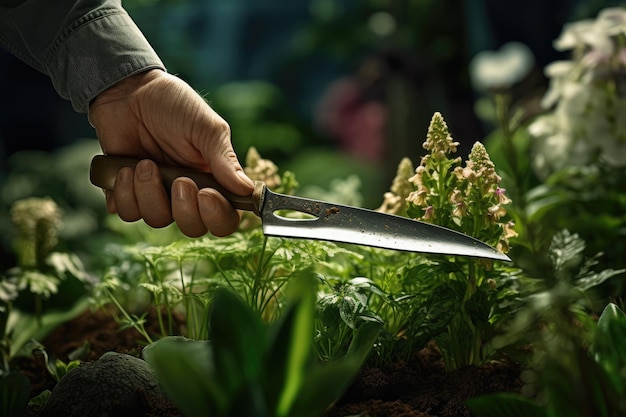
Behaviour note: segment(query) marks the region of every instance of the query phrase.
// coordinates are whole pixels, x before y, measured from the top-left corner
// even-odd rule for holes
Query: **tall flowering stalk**
[[[18,265],[10,270],[8,280],[16,283],[19,291],[28,289],[34,296],[35,304],[34,308],[38,321],[41,326],[42,305],[43,300],[48,298],[53,294],[57,292],[61,279],[54,274],[48,272],[50,268],[47,261],[58,242],[58,232],[62,225],[61,216],[61,211],[55,202],[49,198],[29,198],[15,202],[11,209],[11,217],[17,232],[17,236],[14,242]]]
[[[423,148],[428,151],[410,177],[403,179],[402,174],[406,175],[406,167],[398,171],[398,176],[394,181],[394,189],[385,194],[385,201],[379,210],[398,213],[403,211],[398,207],[399,189],[406,193],[404,210],[409,217],[453,229],[472,236],[493,246],[505,253],[509,251],[509,239],[517,235],[513,228],[514,224],[508,220],[506,206],[511,203],[500,183],[501,179],[484,146],[478,141],[473,147],[464,166],[460,157],[455,156],[459,143],[454,141],[441,114],[435,113],[431,121]],[[449,368],[482,363],[492,352],[488,342],[494,330],[499,286],[498,277],[502,274],[490,260],[460,257],[453,257],[440,261],[434,270],[441,274],[441,286],[448,292],[456,292],[447,328],[438,336],[437,340]],[[408,194],[406,184],[410,189]]]
[[[391,191],[385,194],[385,201],[379,210],[396,214],[404,212],[413,218],[451,228],[472,236],[494,246],[505,254],[509,249],[509,238],[516,236],[512,222],[506,220],[506,206],[512,202],[506,195],[506,190],[500,186],[501,177],[496,173],[495,167],[483,145],[479,142],[475,143],[464,166],[460,157],[454,157],[459,143],[453,140],[445,121],[440,113],[435,113],[431,121],[423,148],[429,151],[423,158],[411,177],[406,178],[406,161],[402,162]],[[405,200],[403,209],[399,207],[399,200],[403,196]]]

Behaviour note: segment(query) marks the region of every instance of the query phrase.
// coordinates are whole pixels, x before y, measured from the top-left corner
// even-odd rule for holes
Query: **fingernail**
[[[133,179],[132,175],[132,170],[127,168],[124,168],[119,171],[119,179],[120,181],[125,183],[132,182]]]
[[[146,181],[150,179],[152,175],[152,164],[148,163],[143,163],[141,162],[137,165],[136,170],[136,174],[139,180],[142,181]]]
[[[213,198],[209,195],[205,193],[201,190],[198,195],[198,202],[201,209],[203,211],[206,213],[211,213],[215,211],[215,206]]]
[[[178,182],[174,182],[173,187],[172,194],[174,198],[178,200],[185,201],[189,199],[194,191],[190,185],[190,184],[180,181],[176,181]]]
[[[247,176],[243,170],[238,170],[237,173],[242,180],[247,184],[252,187],[254,186],[254,182]]]

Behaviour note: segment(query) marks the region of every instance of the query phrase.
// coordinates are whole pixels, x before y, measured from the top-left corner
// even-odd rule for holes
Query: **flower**
[[[507,212],[506,211],[499,203],[488,208],[488,213],[487,215],[489,219],[495,223],[499,221]]]
[[[584,20],[565,25],[561,34],[555,41],[555,48],[561,51],[571,51],[571,59],[554,62],[545,68],[545,74],[550,80],[550,85],[540,104],[548,111],[529,126],[529,132],[536,140],[533,168],[540,177],[545,178],[555,172],[570,167],[581,167],[600,162],[619,168],[626,166],[626,124],[623,115],[626,110],[626,8],[607,8],[600,12],[596,19]]]
[[[423,206],[427,203],[429,194],[428,190],[425,186],[420,186],[417,191],[412,192],[406,197],[406,201],[414,204],[418,206]]]
[[[434,219],[435,219],[435,214],[434,207],[432,206],[427,206],[422,209],[424,213],[423,217],[422,215],[422,220],[426,221],[430,221]]]
[[[406,212],[405,201],[411,193],[413,189],[412,185],[413,171],[414,173],[413,164],[410,159],[405,157],[400,162],[397,169],[396,175],[393,180],[390,189],[390,191],[385,193],[383,202],[377,210],[386,213],[401,215]]]
[[[50,198],[29,198],[17,201],[12,205],[11,212],[12,220],[19,232],[18,243],[17,243],[21,266],[35,266],[39,265],[56,245],[58,241],[58,232],[62,225],[61,218],[61,211],[55,202]]]
[[[477,53],[470,62],[469,67],[470,78],[473,86],[477,91],[493,90],[512,86],[525,78],[534,65],[534,57],[531,51],[525,44],[518,42],[509,42],[501,47],[499,51],[484,51]]]
[[[423,148],[431,152],[431,155],[436,158],[445,158],[447,154],[456,152],[459,145],[459,143],[453,141],[448,129],[448,127],[442,116],[438,111],[432,117],[428,131],[426,140],[423,144]]]
[[[485,146],[478,141],[474,144],[464,167],[460,158],[452,155],[457,149],[459,143],[454,141],[443,118],[440,113],[434,113],[423,147],[429,151],[421,160],[420,165],[411,173],[411,163],[404,161],[402,169],[398,168],[398,172],[392,186],[392,191],[384,194],[384,201],[379,210],[396,214],[402,212],[414,219],[431,222],[469,234],[494,246],[502,241],[501,246],[508,248],[508,237],[513,236],[513,224],[504,221],[507,211],[504,206],[512,202],[506,195],[506,190],[500,186],[501,177],[497,173]],[[398,211],[401,206],[404,211]],[[404,200],[399,199],[405,195]]]
[[[498,187],[496,187],[495,192],[495,194],[500,205],[501,204],[507,204],[511,203],[511,200],[505,195],[506,191],[506,189]]]
[[[278,168],[271,160],[263,159],[255,148],[251,146],[246,156],[246,166],[244,169],[245,173],[253,180],[262,181],[271,189],[277,189],[281,184],[281,178],[278,173]]]

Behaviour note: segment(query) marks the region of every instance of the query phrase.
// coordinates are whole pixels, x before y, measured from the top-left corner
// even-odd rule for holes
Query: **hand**
[[[223,187],[236,194],[244,196],[253,193],[253,183],[245,174],[232,147],[229,126],[188,84],[176,77],[160,70],[151,70],[128,78],[98,95],[89,107],[89,121],[95,128],[104,154],[146,158],[163,163],[188,167],[211,173]],[[226,236],[237,229],[240,218],[239,214],[223,196],[213,189],[198,189],[194,182],[187,178],[180,178],[174,181],[171,192],[171,205],[162,183],[156,163],[143,159],[134,171],[130,168],[121,169],[117,175],[114,190],[105,190],[107,208],[112,213],[117,213],[124,221],[135,221],[142,218],[151,227],[163,227],[175,221],[182,232],[191,238],[203,235],[208,231],[217,236]]]

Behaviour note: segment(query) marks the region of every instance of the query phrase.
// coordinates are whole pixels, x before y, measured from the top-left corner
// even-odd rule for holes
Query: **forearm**
[[[28,64],[49,75],[56,90],[62,97],[71,100],[74,109],[80,112],[86,112],[90,102],[101,92],[129,76],[153,68],[165,69],[163,64],[129,16],[122,8],[119,0],[36,0],[18,1],[0,0],[0,44]]]

